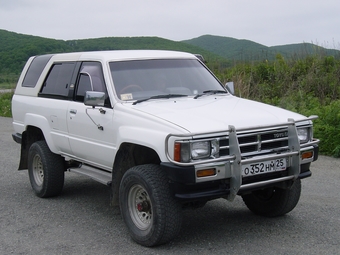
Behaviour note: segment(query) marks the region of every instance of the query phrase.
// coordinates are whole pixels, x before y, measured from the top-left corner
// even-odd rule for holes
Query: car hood
[[[229,95],[214,95],[212,96],[204,96],[196,99],[189,97],[188,98],[162,99],[153,100],[142,102],[132,106],[137,110],[147,113],[172,123],[186,130],[190,133],[216,132],[228,129],[230,124],[237,128],[256,127],[277,124],[287,122],[289,118],[296,120],[304,119],[305,117],[299,114],[276,107],[254,101],[243,99]]]

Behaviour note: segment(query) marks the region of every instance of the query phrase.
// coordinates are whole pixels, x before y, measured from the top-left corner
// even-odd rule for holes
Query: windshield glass
[[[152,60],[141,60],[129,61],[111,62],[110,67],[115,89],[118,97],[122,100],[137,100],[159,95],[169,95],[167,94],[178,95],[195,96],[209,90],[225,90],[219,82],[198,60],[192,59],[154,59]]]

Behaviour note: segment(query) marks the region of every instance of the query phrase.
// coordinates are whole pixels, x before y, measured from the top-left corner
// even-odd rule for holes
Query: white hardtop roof
[[[184,58],[188,59],[189,58],[193,59],[197,58],[192,54],[183,52],[174,51],[156,50],[115,50],[111,51],[102,51],[82,52],[66,53],[58,54],[54,54],[52,58],[55,61],[60,61],[64,60],[73,61],[82,61],[88,60],[105,61],[118,61],[131,60],[154,59]]]

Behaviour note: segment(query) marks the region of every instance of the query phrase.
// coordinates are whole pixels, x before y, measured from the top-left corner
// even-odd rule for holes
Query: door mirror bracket
[[[93,109],[97,106],[104,106],[105,98],[105,94],[104,92],[90,91],[86,91],[84,99],[84,104],[87,106],[91,106],[92,108]],[[91,109],[91,108],[87,108],[86,111],[87,116],[91,119],[92,122],[96,125],[99,130],[103,130],[104,129],[101,125],[96,123],[91,117],[88,112],[89,109]],[[104,109],[100,108],[99,110],[101,114],[105,114],[106,112]]]

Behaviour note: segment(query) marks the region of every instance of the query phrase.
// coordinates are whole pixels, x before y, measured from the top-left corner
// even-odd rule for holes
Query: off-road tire
[[[120,185],[119,196],[121,214],[133,240],[142,245],[150,247],[166,243],[173,239],[177,235],[180,230],[182,219],[182,210],[180,205],[171,194],[169,188],[168,179],[159,166],[150,164],[133,167],[126,172],[123,177]]]
[[[60,194],[63,188],[64,182],[64,162],[63,158],[59,155],[52,153],[48,147],[45,141],[37,141],[31,145],[28,155],[28,170],[30,182],[33,189],[35,193],[38,197],[45,198],[55,196]]]
[[[301,180],[297,178],[289,189],[269,188],[262,190],[255,191],[250,194],[244,195],[242,197],[244,202],[250,211],[258,215],[269,217],[274,217],[281,216],[289,212],[294,209],[298,202],[300,197],[301,191]]]

